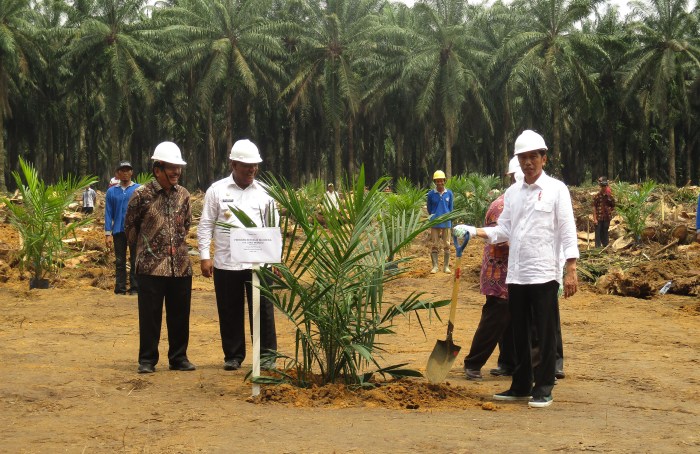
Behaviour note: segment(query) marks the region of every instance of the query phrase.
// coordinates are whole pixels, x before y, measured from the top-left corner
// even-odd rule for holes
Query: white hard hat
[[[522,170],[517,156],[514,156],[510,161],[508,166],[508,170],[506,174],[509,175],[514,174],[514,177],[517,183],[524,179],[524,174]]]
[[[229,158],[230,160],[237,161],[249,164],[253,164],[263,162],[257,147],[254,143],[247,139],[235,141],[232,147]]]
[[[514,151],[514,155],[531,151],[542,150],[546,150],[548,149],[542,136],[531,130],[524,130],[518,137],[515,142]]]
[[[508,175],[516,173],[516,171],[521,169],[521,167],[518,159],[515,155],[509,162],[508,167],[508,171],[505,173]]]
[[[179,165],[186,165],[186,162],[182,158],[181,152],[178,146],[174,142],[166,141],[161,143],[155,148],[153,156],[150,158],[153,160],[165,162],[172,164]]]

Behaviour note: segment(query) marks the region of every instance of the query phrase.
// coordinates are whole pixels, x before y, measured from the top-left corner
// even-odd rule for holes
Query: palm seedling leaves
[[[63,221],[63,212],[74,199],[75,194],[96,181],[95,177],[84,177],[77,179],[70,176],[52,185],[45,184],[31,165],[20,158],[20,165],[22,172],[12,172],[22,200],[17,202],[4,198],[0,200],[8,206],[10,223],[17,229],[22,239],[22,248],[20,252],[20,265],[22,269],[27,268],[31,271],[35,282],[45,277],[48,272],[58,271],[61,262],[64,258],[65,246],[62,240],[75,232],[79,228],[93,222],[89,217],[66,225]]]
[[[364,167],[354,182],[346,186],[352,189],[341,202],[339,211],[327,205],[322,208],[326,223],[325,227],[318,222],[315,213],[317,204],[307,204],[287,182],[268,175],[269,192],[286,214],[281,226],[285,240],[282,264],[278,266],[279,276],[263,268],[262,291],[296,327],[296,345],[293,357],[287,357],[296,374],[283,375],[285,379],[304,387],[314,382],[327,383],[341,381],[355,385],[364,385],[374,372],[395,376],[420,376],[419,372],[403,369],[404,364],[381,367],[379,361],[383,346],[379,339],[381,335],[393,334],[393,320],[396,316],[426,310],[433,310],[447,304],[448,300],[428,301],[422,293],[414,292],[398,303],[384,301],[383,285],[398,277],[403,271],[397,269],[386,271],[387,258],[394,255],[435,223],[445,221],[444,217],[430,222],[421,219],[417,211],[392,215],[386,214],[386,195],[382,190],[388,182],[387,178],[381,179],[366,191]],[[395,263],[404,262],[409,258],[402,258]],[[280,380],[263,378],[267,382]]]

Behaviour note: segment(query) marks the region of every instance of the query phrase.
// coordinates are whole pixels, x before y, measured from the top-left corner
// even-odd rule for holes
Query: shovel
[[[459,243],[457,237],[453,235],[453,238],[456,249],[456,259],[450,308],[446,339],[437,341],[427,363],[426,372],[426,376],[431,383],[435,384],[444,381],[461,349],[461,347],[453,343],[452,337],[456,315],[457,302],[461,272],[460,266],[462,253],[468,242],[470,237],[469,233],[466,233],[462,244]]]

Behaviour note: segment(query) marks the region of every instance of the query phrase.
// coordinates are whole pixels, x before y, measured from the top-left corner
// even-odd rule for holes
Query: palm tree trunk
[[[554,100],[553,111],[553,130],[552,132],[553,136],[551,154],[552,166],[550,167],[552,174],[560,176],[562,172],[561,151],[561,134],[560,130],[561,124],[561,116],[562,116],[560,103],[558,98]]]
[[[6,152],[4,144],[4,135],[5,131],[4,122],[4,116],[2,111],[2,107],[0,107],[0,192],[6,192],[7,190],[5,178],[6,156]]]
[[[504,176],[508,169],[508,165],[510,160],[510,155],[508,147],[508,133],[511,129],[511,112],[508,94],[506,93],[504,104],[502,123],[501,142],[501,155],[500,164],[502,166],[500,174]]]
[[[406,176],[403,169],[404,161],[404,137],[402,133],[397,133],[396,137],[395,148],[395,168],[393,173],[395,180],[403,176]]]
[[[336,121],[334,125],[334,173],[333,178],[337,183],[338,187],[342,187],[342,150],[341,145],[340,122]]]
[[[676,156],[675,133],[675,128],[673,124],[670,124],[668,128],[668,136],[669,148],[668,157],[668,164],[669,184],[675,186],[677,185],[676,170]]]
[[[447,177],[450,178],[452,175],[452,143],[453,139],[452,126],[450,122],[446,121],[445,136],[444,135],[445,145],[445,172]]]
[[[605,169],[605,173],[608,178],[615,178],[614,159],[614,144],[613,125],[613,121],[607,121],[605,127],[605,136],[607,164],[607,169]]]
[[[212,110],[208,108],[207,115],[207,120],[208,124],[207,133],[207,156],[206,167],[205,172],[207,180],[207,186],[213,182],[213,167],[215,164],[214,155],[215,157],[215,145],[214,140],[213,125]]]
[[[86,127],[85,122],[79,119],[78,156],[79,176],[86,176],[88,173],[87,155],[86,138]]]
[[[227,143],[227,151],[231,150],[233,143],[233,102],[232,95],[230,92],[227,97],[226,106],[226,131],[225,131]]]
[[[354,141],[354,121],[352,117],[348,121],[348,167],[348,176],[351,182],[355,173],[354,164],[355,164]]]
[[[296,137],[297,133],[297,125],[295,113],[291,111],[290,116],[289,139],[289,158],[290,176],[293,187],[299,187],[299,168]]]

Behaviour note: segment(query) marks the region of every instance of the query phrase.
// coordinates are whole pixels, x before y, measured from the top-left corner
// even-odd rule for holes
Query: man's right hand
[[[113,236],[111,235],[106,235],[105,238],[105,243],[108,250],[111,250],[113,247]]]
[[[213,274],[213,263],[211,259],[204,259],[200,261],[200,268],[203,276],[207,278],[211,277]]]

